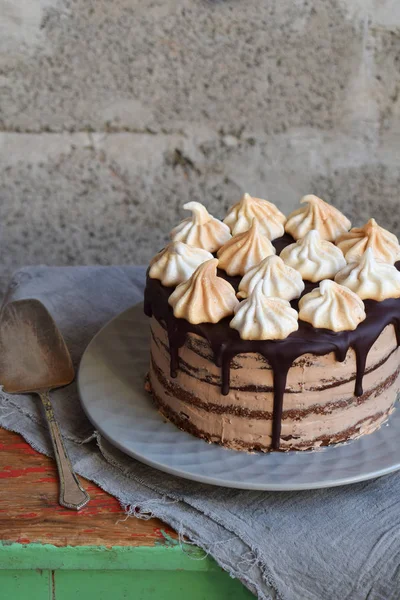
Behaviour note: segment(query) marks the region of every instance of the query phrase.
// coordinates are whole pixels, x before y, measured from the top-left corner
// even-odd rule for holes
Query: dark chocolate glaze
[[[273,371],[274,389],[272,449],[279,450],[283,402],[288,372],[295,359],[305,354],[324,355],[334,352],[337,360],[343,362],[350,347],[354,349],[356,356],[356,370],[355,395],[360,397],[363,393],[363,379],[367,356],[372,346],[387,325],[394,324],[398,345],[400,345],[400,299],[390,299],[380,302],[369,300],[364,301],[367,317],[355,330],[336,333],[325,329],[317,329],[305,322],[299,320],[299,329],[282,340],[250,341],[241,339],[237,331],[229,327],[230,317],[224,319],[216,324],[206,324],[193,325],[183,319],[177,319],[168,303],[168,299],[174,288],[165,288],[159,281],[147,277],[144,308],[145,314],[165,323],[169,341],[171,377],[176,377],[179,366],[179,349],[184,345],[188,332],[194,333],[206,339],[212,348],[215,364],[221,368],[222,394],[228,395],[230,387],[230,375],[231,361],[238,353],[259,353],[267,359]],[[278,254],[281,249],[294,241],[288,235],[274,242]],[[237,291],[241,277],[229,277],[221,270],[218,274],[230,282]],[[318,285],[307,281],[303,295]],[[294,308],[298,309],[298,300],[291,303]],[[395,264],[400,271],[400,263]]]

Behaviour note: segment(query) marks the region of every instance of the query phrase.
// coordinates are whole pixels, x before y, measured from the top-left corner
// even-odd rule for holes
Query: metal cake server
[[[6,393],[14,394],[35,393],[41,397],[50,433],[59,474],[60,484],[59,503],[65,507],[78,510],[87,504],[90,498],[86,491],[82,488],[74,472],[62,439],[61,433],[55,418],[49,395],[50,390],[70,384],[75,376],[73,365],[65,342],[52,317],[42,303],[34,299],[14,301],[5,305],[0,314],[0,383]]]

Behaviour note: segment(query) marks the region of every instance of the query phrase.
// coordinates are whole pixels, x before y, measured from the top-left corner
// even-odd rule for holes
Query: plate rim
[[[359,476],[351,475],[333,480],[300,483],[272,484],[265,483],[237,482],[219,479],[215,477],[191,473],[153,460],[145,455],[126,448],[116,439],[111,436],[90,412],[84,400],[84,394],[82,383],[82,374],[85,368],[85,360],[91,349],[97,341],[115,321],[122,319],[129,313],[143,305],[143,301],[136,303],[112,318],[95,334],[86,347],[80,359],[76,381],[80,402],[86,416],[99,433],[113,446],[126,455],[155,469],[177,477],[204,484],[232,489],[240,489],[256,491],[300,491],[322,489],[354,484],[388,475],[400,469],[400,455],[397,463],[382,469],[370,471]],[[294,451],[298,455],[304,455],[312,453],[314,456],[334,450],[335,446],[309,451]],[[216,449],[221,451],[240,452],[224,448],[215,444]],[[261,454],[267,460],[271,453],[253,453],[256,457]],[[182,434],[191,435],[175,427],[177,436]],[[208,443],[200,438],[192,437],[202,444]],[[359,440],[351,440],[348,444],[354,445]],[[281,452],[281,457],[290,454]],[[154,408],[155,412],[162,418],[161,414]],[[381,427],[391,422],[386,421]],[[247,453],[249,457],[252,453]],[[373,436],[375,432],[369,435]]]

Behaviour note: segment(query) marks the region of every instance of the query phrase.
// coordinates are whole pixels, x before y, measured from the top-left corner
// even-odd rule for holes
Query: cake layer
[[[258,353],[245,353],[236,355],[231,362],[231,376],[230,389],[227,395],[221,395],[221,369],[214,364],[213,354],[207,340],[193,333],[188,333],[184,344],[179,350],[179,369],[175,378],[170,376],[170,356],[167,332],[153,316],[151,323],[152,332],[150,378],[153,394],[162,412],[182,428],[211,441],[217,441],[231,447],[269,450],[271,445],[273,414],[273,373],[267,360]],[[343,362],[338,362],[333,352],[322,356],[307,354],[296,359],[289,371],[283,402],[282,426],[280,444],[282,449],[315,447],[355,437],[374,430],[386,419],[391,410],[399,389],[399,352],[393,325],[388,325],[373,345],[368,355],[363,382],[363,395],[354,396],[356,372],[356,355],[350,347]]]

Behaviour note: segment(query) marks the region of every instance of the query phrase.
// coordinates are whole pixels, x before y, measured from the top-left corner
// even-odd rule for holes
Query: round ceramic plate
[[[389,421],[376,432],[349,443],[316,451],[262,454],[233,451],[201,440],[181,431],[162,417],[153,404],[151,396],[144,390],[144,379],[148,369],[150,332],[147,318],[143,315],[143,305],[139,304],[121,314],[104,327],[90,343],[81,361],[78,379],[79,391],[85,412],[96,428],[113,445],[134,458],[160,470],[185,478],[205,483],[234,488],[261,490],[298,490],[336,486],[374,478],[400,469],[400,409],[395,410]]]

